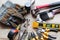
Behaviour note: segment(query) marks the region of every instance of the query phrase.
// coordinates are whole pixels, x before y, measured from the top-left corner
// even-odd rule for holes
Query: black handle
[[[58,32],[58,30],[56,29],[50,29],[50,31],[54,32]]]
[[[53,7],[60,6],[60,0],[59,2],[55,2],[50,4],[49,6],[50,8]]]
[[[57,38],[50,35],[48,35],[50,39],[51,38],[55,39]]]
[[[48,38],[48,40],[53,40],[50,38]]]
[[[57,38],[56,37],[52,37],[51,35],[48,35],[48,40],[52,40]]]
[[[57,7],[50,8],[49,12],[50,11],[55,10],[55,9],[59,9],[60,7],[60,6],[55,6]]]

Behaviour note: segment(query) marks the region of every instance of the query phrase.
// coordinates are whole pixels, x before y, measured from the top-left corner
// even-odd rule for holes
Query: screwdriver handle
[[[42,5],[43,6],[36,6],[36,9],[46,8],[50,8],[58,6],[60,6],[60,2],[54,2],[54,3]]]

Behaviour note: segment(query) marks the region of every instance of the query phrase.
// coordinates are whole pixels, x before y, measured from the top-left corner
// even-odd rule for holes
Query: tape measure
[[[60,24],[56,24],[52,23],[53,24],[49,23],[39,23],[35,21],[32,23],[32,27],[35,28],[40,28],[38,27],[45,28],[53,28],[60,29]]]
[[[9,39],[9,40],[13,40],[13,38],[15,38],[15,37],[19,31],[21,25],[19,24],[19,25],[17,25],[16,29],[11,29],[10,32],[8,33],[8,35],[7,35]],[[14,36],[15,35],[15,36]]]

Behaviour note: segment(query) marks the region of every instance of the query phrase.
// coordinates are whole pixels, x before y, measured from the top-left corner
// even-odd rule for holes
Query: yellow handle
[[[39,24],[38,22],[34,21],[32,24],[33,29],[34,28],[38,28]]]
[[[19,30],[19,29],[21,25],[19,24],[16,29]]]

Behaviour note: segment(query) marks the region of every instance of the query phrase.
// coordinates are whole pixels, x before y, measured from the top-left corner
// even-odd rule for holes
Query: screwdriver
[[[40,28],[39,27],[36,31],[36,32],[39,37],[39,40],[41,37],[41,40],[44,40],[44,38],[49,39],[56,39],[56,37],[52,37],[52,36],[48,34],[48,31],[45,31],[48,29],[44,30],[46,29]],[[54,32],[54,31],[53,30],[53,32]]]
[[[52,3],[49,4],[46,4],[38,6],[36,6],[36,9],[46,8],[50,8],[58,6],[60,6],[60,1]]]

